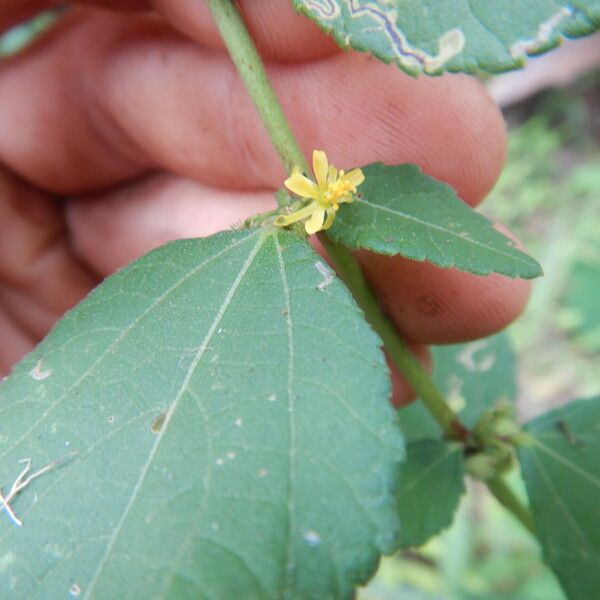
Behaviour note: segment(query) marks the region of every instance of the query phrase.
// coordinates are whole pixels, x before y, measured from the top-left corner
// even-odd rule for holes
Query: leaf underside
[[[389,380],[378,339],[363,320],[350,295],[307,244],[287,231],[252,230],[223,233],[206,239],[175,242],[154,251],[107,280],[57,325],[49,336],[0,387],[0,484],[5,495],[23,467],[19,460],[30,456],[33,471],[62,458],[62,462],[32,481],[10,504],[25,525],[16,528],[5,511],[0,512],[0,598],[46,599],[79,595],[83,598],[350,598],[354,586],[371,576],[381,552],[393,552],[399,534],[394,495],[397,464],[402,456],[402,442],[388,398]]]
[[[532,515],[545,560],[557,575],[570,600],[589,600],[596,597],[600,588],[600,396],[590,400],[577,401],[535,419],[526,425],[525,430],[533,437],[530,443],[519,448],[519,460],[530,499]]]
[[[600,0],[529,0],[523,3],[512,0],[424,0],[417,2],[407,0],[290,0],[295,9],[311,18],[325,31],[331,33],[342,48],[350,47],[371,53],[386,63],[395,63],[409,73],[441,74],[445,71],[474,73],[479,70],[498,72],[523,66],[528,56],[540,54],[558,45],[563,37],[578,37],[590,34],[600,27]]]
[[[332,239],[357,249],[361,248],[388,255],[401,255],[414,260],[426,260],[445,268],[453,267],[480,275],[498,273],[513,277],[532,278],[541,275],[541,268],[535,260],[515,247],[512,241],[493,228],[491,222],[458,199],[452,188],[424,174],[414,165],[387,166],[376,162],[363,168],[365,179],[354,202],[342,205],[329,234]]]

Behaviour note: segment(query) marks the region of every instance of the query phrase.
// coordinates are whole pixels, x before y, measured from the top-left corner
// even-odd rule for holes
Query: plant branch
[[[465,440],[471,434],[448,406],[429,376],[401,338],[388,318],[382,314],[376,297],[365,278],[355,258],[347,248],[332,241],[323,235],[321,239],[342,279],[351,290],[369,322],[381,337],[390,356],[400,370],[449,438]],[[262,61],[239,13],[232,0],[206,0],[224,41],[276,149],[287,171],[291,172],[296,166],[308,171],[305,159],[294,136],[267,76]]]
[[[375,294],[364,277],[357,261],[347,248],[330,240],[326,235],[321,234],[320,238],[341,278],[350,289],[369,322],[382,339],[389,355],[448,437],[465,442],[471,438],[471,433],[450,408],[428,374],[398,334],[390,320],[382,313]],[[206,0],[224,41],[273,143],[288,173],[297,167],[308,173],[306,160],[293,134],[268,78],[255,46],[232,0]],[[529,531],[534,532],[531,516],[502,478],[495,478],[487,482],[489,488],[496,498],[521,521]]]
[[[231,0],[205,0],[213,17],[231,57],[255,106],[287,173],[291,173],[295,166],[308,173],[308,168],[304,155],[297,142],[270,83],[254,43],[237,9]]]

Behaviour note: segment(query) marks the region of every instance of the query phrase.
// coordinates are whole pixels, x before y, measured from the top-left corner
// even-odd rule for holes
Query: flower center
[[[343,177],[343,171],[340,171],[340,177],[334,181],[328,183],[327,188],[323,194],[322,199],[324,204],[329,206],[333,205],[335,209],[339,201],[345,197],[352,193],[356,193],[356,187]]]

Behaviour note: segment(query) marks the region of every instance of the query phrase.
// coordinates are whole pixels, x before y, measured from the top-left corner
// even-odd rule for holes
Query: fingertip
[[[452,269],[443,269],[427,262],[417,262],[398,257],[391,257],[362,252],[358,256],[366,276],[376,289],[384,307],[404,337],[414,342],[430,344],[460,343],[488,336],[505,328],[521,314],[526,306],[531,292],[531,281],[511,278],[496,274],[483,277]]]
[[[395,65],[386,65],[366,55],[350,52],[306,65],[292,77],[275,77],[274,82],[283,100],[294,129],[307,153],[314,147],[326,147],[333,163],[342,167],[359,166],[378,161],[390,164],[413,163],[418,165],[428,174],[451,185],[462,199],[472,205],[478,204],[494,186],[504,164],[506,149],[506,134],[502,115],[481,84],[473,78],[461,75],[446,75],[434,78],[424,76],[413,78],[400,71]],[[312,81],[299,96],[298,82]]]

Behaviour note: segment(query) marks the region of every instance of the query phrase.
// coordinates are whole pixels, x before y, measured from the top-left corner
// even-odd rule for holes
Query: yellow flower
[[[306,232],[310,235],[322,230],[329,229],[333,223],[339,204],[352,202],[358,186],[365,180],[361,169],[354,169],[347,173],[342,170],[337,170],[333,165],[329,165],[325,152],[318,150],[313,150],[313,166],[316,182],[303,175],[299,169],[295,169],[292,174],[284,183],[289,190],[301,197],[312,200],[309,204],[288,215],[280,215],[275,221],[275,225],[285,227],[297,221],[304,221]]]

